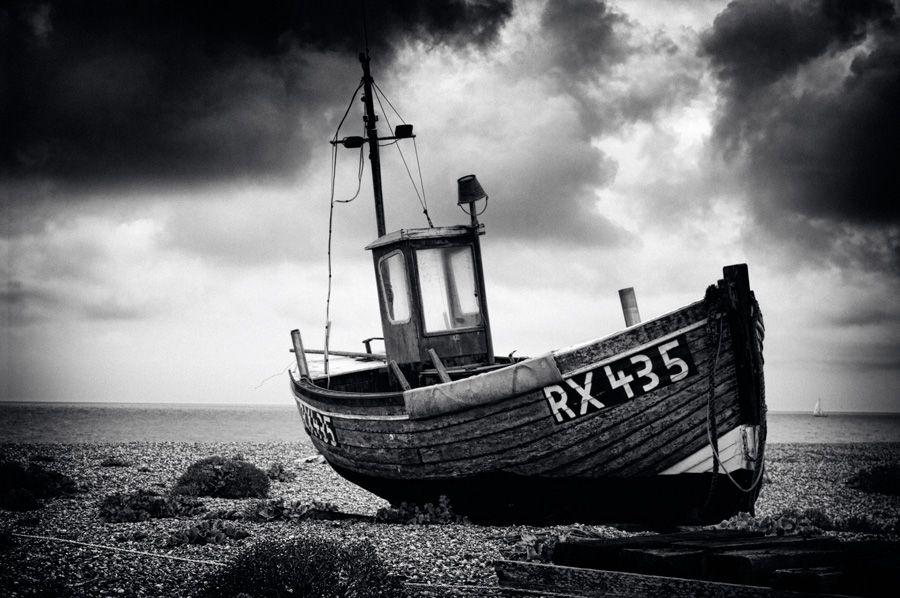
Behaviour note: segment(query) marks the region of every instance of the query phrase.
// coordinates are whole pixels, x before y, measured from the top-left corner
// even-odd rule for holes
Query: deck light
[[[400,124],[395,127],[394,137],[398,139],[405,139],[413,137],[413,124]]]
[[[343,145],[349,149],[361,148],[363,144],[368,140],[360,136],[350,136],[336,142],[331,143],[338,143]]]

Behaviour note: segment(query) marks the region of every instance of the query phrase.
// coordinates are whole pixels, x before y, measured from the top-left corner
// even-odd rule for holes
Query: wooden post
[[[385,235],[386,229],[383,204],[378,135],[376,125],[378,118],[374,113],[373,92],[373,79],[370,73],[370,59],[367,53],[361,53],[359,57],[363,70],[364,95],[362,99],[365,107],[365,126],[369,145],[374,197],[375,205],[377,230],[379,238]]]
[[[442,383],[447,383],[451,381],[451,379],[438,355],[433,348],[428,348],[428,354],[434,366],[439,378]]]
[[[627,327],[633,326],[641,322],[633,286],[618,291],[625,321]]]
[[[390,360],[388,363],[390,370],[404,391],[411,389],[411,386],[407,380],[399,366],[395,360]]]
[[[302,379],[308,379],[310,376],[300,333],[298,329],[293,329],[291,333],[292,342],[297,363],[301,378]]]

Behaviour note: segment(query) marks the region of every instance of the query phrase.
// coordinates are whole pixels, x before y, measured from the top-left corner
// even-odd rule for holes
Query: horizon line
[[[10,400],[0,399],[0,405],[5,406],[26,405],[59,406],[67,405],[98,406],[133,406],[186,407],[275,407],[280,406],[291,407],[295,406],[293,401],[275,402],[184,402],[162,401],[133,402],[119,401],[79,401],[69,400],[65,401],[43,400]],[[825,415],[900,416],[900,410],[892,411],[858,411],[830,410]],[[806,415],[813,416],[812,411],[802,410],[768,410],[768,414],[779,415]]]

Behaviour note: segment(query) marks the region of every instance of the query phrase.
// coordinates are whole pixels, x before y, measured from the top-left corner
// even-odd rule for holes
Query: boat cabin
[[[388,359],[395,361],[410,379],[416,379],[424,368],[439,367],[429,353],[432,349],[446,369],[493,364],[493,356],[478,235],[480,227],[476,223],[472,226],[458,226],[400,230],[381,237],[366,247],[373,253],[385,347]]]

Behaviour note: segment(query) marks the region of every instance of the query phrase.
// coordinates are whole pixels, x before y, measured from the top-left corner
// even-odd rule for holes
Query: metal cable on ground
[[[66,543],[93,548],[159,558],[194,563],[221,566],[225,566],[226,563],[181,557],[170,555],[127,549],[96,544],[61,538],[24,534],[13,532],[11,535],[24,538],[53,542]]]
[[[13,532],[12,536],[49,542],[63,543],[103,550],[177,561],[198,564],[218,566],[227,566],[229,563],[182,557],[165,554],[141,551],[54,537],[25,534]],[[586,598],[581,594],[576,594],[513,588],[506,588],[499,586],[479,585],[403,582],[407,587],[418,588],[438,588],[458,590],[485,590],[501,592],[512,592],[566,598]]]
[[[560,598],[589,598],[585,595],[550,591],[498,586],[458,584],[435,584],[412,582],[405,582],[406,587],[421,588],[440,588],[456,590],[488,590],[496,592],[501,592],[505,594],[512,593],[519,593]]]

